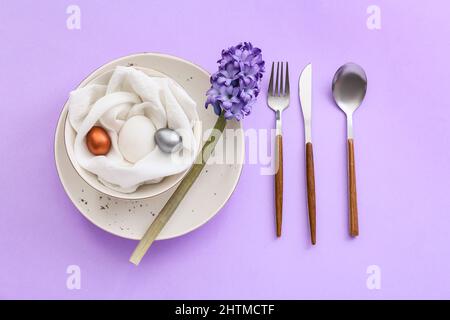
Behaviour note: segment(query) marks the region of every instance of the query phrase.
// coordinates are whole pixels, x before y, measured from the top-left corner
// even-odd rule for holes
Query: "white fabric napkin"
[[[159,182],[165,177],[179,173],[190,167],[194,160],[198,145],[193,132],[194,123],[199,120],[196,108],[196,104],[180,85],[170,78],[159,75],[152,76],[134,68],[118,66],[114,71],[107,85],[92,84],[71,92],[68,107],[68,115],[70,123],[77,133],[74,146],[74,152],[76,159],[81,167],[96,175],[101,182],[113,190],[125,193],[132,193],[142,184]],[[133,164],[125,160],[118,146],[118,136],[121,128],[128,118],[137,115],[143,115],[149,118],[157,129],[168,127],[176,131],[182,136],[183,146],[180,152],[169,154],[162,152],[157,146],[142,159]],[[111,139],[111,149],[106,156],[96,156],[90,153],[86,145],[85,136],[94,125],[102,126],[108,133]]]

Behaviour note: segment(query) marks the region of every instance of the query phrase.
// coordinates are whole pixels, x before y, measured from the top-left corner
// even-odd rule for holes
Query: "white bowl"
[[[166,177],[159,183],[142,185],[134,193],[123,193],[110,189],[99,181],[96,175],[86,170],[80,166],[76,160],[73,149],[76,136],[76,132],[69,122],[68,117],[66,117],[64,130],[65,134],[65,148],[71,163],[76,171],[85,182],[98,191],[107,195],[117,198],[129,200],[135,200],[153,197],[162,193],[170,189],[183,179],[189,169],[174,175]],[[78,88],[84,87],[91,84],[107,84],[116,66],[115,60],[101,67],[98,71],[104,69],[100,74],[89,81],[83,81]],[[195,150],[196,156],[201,148],[202,127],[201,122],[197,121],[194,125],[193,132],[199,149]],[[135,68],[153,76],[161,76],[166,77],[163,73],[156,70],[139,67]],[[203,106],[203,101],[196,100],[197,106]],[[189,95],[190,93],[186,90]]]

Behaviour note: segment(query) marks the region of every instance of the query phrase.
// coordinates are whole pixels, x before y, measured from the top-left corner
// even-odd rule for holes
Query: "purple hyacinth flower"
[[[245,42],[223,50],[221,59],[218,60],[219,67],[218,71],[211,76],[211,88],[206,92],[207,97],[205,106],[212,105],[216,114],[220,115],[222,112],[226,119],[233,119],[240,120],[250,114],[252,107],[260,91],[260,84],[264,70],[264,63],[260,49],[255,47],[250,42]]]

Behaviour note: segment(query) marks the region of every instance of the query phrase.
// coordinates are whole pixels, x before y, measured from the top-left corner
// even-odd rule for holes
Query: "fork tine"
[[[288,62],[286,62],[286,72],[285,89],[285,95],[288,95],[289,97],[290,92],[289,77]]]
[[[273,86],[274,67],[274,62],[272,62],[272,65],[270,78],[268,90],[268,94],[271,96],[273,96],[274,89]]]
[[[283,78],[284,78],[283,75],[283,62],[281,62],[280,75],[280,84],[279,93],[280,91],[279,95],[282,96],[284,95]]]
[[[276,80],[275,89],[275,96],[279,96],[279,92],[281,92],[277,89],[279,89],[279,68],[280,70],[279,66],[279,62],[277,62]]]

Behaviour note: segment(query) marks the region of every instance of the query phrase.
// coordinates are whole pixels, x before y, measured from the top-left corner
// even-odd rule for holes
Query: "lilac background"
[[[219,2],[158,0],[144,1],[0,1],[0,120],[0,201],[0,298],[256,298],[363,298],[450,298],[450,195],[450,130],[449,82],[450,30],[448,1],[337,0],[333,1],[255,1],[232,0]],[[313,62],[313,135],[315,151],[318,223],[318,246],[309,247],[305,200],[303,128],[297,93],[293,94],[284,122],[285,168],[284,236],[279,240],[274,239],[273,177],[260,175],[260,165],[246,165],[235,193],[222,211],[205,226],[183,237],[157,243],[137,269],[127,261],[137,242],[117,238],[97,228],[80,215],[65,194],[56,173],[53,155],[54,130],[62,106],[71,90],[95,68],[110,60],[127,54],[145,51],[162,52],[180,56],[214,72],[220,49],[248,39],[263,49],[265,61],[288,59],[291,69],[291,81],[295,88],[301,68],[309,62]],[[355,61],[366,68],[369,81],[368,93],[363,106],[355,115],[356,156],[360,218],[360,237],[354,241],[347,237],[345,118],[330,99],[330,83],[335,70],[346,61]],[[245,124],[247,128],[269,128],[274,126],[274,114],[267,109],[264,94]],[[66,7],[71,4],[79,4],[82,14],[82,29],[70,31],[66,27]],[[82,290],[67,290],[66,285],[66,267],[72,264],[80,265],[82,274]],[[371,31],[366,26],[367,8],[371,4],[380,5],[382,15],[382,30]],[[379,265],[382,272],[382,290],[368,290],[366,268],[371,264]]]

